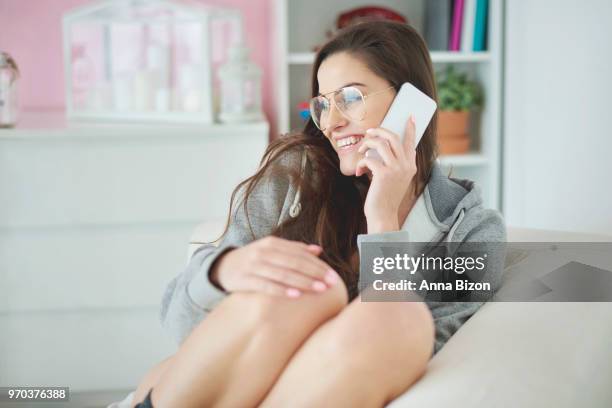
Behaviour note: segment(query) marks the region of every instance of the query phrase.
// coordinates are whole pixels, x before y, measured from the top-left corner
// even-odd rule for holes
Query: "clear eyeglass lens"
[[[356,87],[346,87],[333,94],[334,102],[343,115],[352,120],[362,120],[365,115],[365,102],[361,93]],[[310,103],[310,110],[313,120],[319,129],[325,129],[327,125],[327,121],[330,113],[330,103],[325,97],[319,96],[312,99]]]
[[[356,87],[345,87],[335,96],[335,100],[338,107],[347,117],[353,120],[363,120],[365,113],[365,102],[362,94]]]
[[[329,111],[329,104],[328,100],[323,97],[319,96],[312,99],[310,103],[310,109],[311,115],[317,127],[324,129],[321,124],[321,120],[326,120],[327,115]]]

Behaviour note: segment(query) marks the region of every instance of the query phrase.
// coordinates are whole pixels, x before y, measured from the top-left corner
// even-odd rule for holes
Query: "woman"
[[[152,369],[142,381],[133,399],[143,407],[239,407],[382,406],[404,392],[421,376],[432,356],[482,303],[432,302],[361,302],[358,287],[359,251],[361,243],[371,240],[395,241],[504,242],[505,226],[499,212],[483,208],[479,190],[472,182],[445,177],[436,163],[436,114],[415,150],[414,142],[415,124],[410,119],[403,144],[399,135],[378,127],[401,84],[408,81],[435,100],[436,92],[431,61],[424,41],[411,26],[389,22],[367,22],[343,30],[320,49],[313,65],[311,116],[302,133],[279,138],[268,147],[257,173],[236,187],[231,201],[240,189],[242,198],[232,218],[232,206],[221,244],[201,246],[193,256],[186,270],[170,282],[163,299],[161,318],[164,325],[182,345],[177,353]],[[487,264],[494,283],[501,274],[503,258],[493,256]],[[376,148],[383,162],[364,156],[368,148]]]

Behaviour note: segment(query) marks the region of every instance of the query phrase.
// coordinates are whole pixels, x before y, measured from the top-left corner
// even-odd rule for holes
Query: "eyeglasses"
[[[325,130],[328,124],[331,106],[330,100],[325,95],[333,94],[332,99],[334,105],[341,114],[348,119],[360,121],[364,119],[366,114],[366,109],[365,102],[367,98],[394,88],[393,86],[365,95],[357,88],[353,86],[348,86],[325,94],[314,97],[310,100],[310,113],[314,123],[321,131]]]

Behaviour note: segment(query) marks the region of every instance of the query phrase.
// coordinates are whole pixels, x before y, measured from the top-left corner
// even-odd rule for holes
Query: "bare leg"
[[[155,408],[174,407],[243,407],[256,406],[270,389],[294,353],[315,329],[341,311],[347,303],[347,293],[344,284],[340,281],[323,293],[308,293],[297,299],[292,299],[253,293],[236,293],[229,296],[216,307],[191,333],[153,387],[152,401]]]
[[[134,394],[132,406],[133,407],[144,400],[150,389],[154,387],[158,382],[162,374],[166,371],[168,367],[172,362],[174,356],[170,356],[159,363],[150,370],[141,381],[137,389]]]
[[[430,311],[425,304],[414,302],[361,302],[359,296],[338,315],[317,329],[294,356],[262,403],[261,407],[368,407],[381,407],[407,390],[424,372],[433,350],[434,336],[434,326]]]

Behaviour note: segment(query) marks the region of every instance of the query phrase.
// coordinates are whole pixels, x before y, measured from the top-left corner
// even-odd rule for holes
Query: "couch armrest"
[[[503,407],[609,407],[612,397],[612,351],[608,342],[612,335],[612,303],[528,303],[519,303],[488,303],[463,325],[431,361],[425,374],[413,387],[390,404],[390,408],[426,407],[431,408],[457,406],[478,408]]]
[[[471,407],[573,407],[577,406],[608,407],[612,401],[612,351],[608,342],[612,335],[612,303],[600,302],[489,302],[470,318],[432,359],[424,376],[405,393],[389,404],[390,408],[467,406]],[[604,235],[508,227],[508,240],[514,242],[612,242],[612,237]],[[521,261],[520,257],[512,262],[513,253],[508,252],[506,266]],[[505,284],[512,279],[505,279]]]
[[[507,226],[507,236],[509,242],[612,242],[612,236],[600,234],[568,231],[550,230],[517,227]]]

